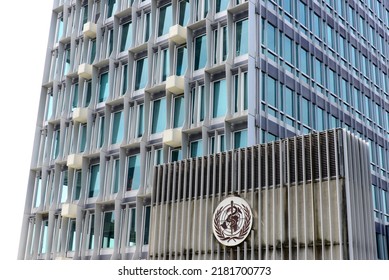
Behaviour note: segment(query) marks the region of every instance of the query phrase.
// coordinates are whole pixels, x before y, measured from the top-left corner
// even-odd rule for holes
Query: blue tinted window
[[[176,75],[181,76],[185,74],[187,67],[187,48],[185,47],[181,47],[177,49],[176,66]]]
[[[135,156],[131,156],[128,158],[127,185],[127,191],[131,190],[135,190],[139,189],[141,181],[140,156],[141,155],[133,155]]]
[[[90,173],[89,192],[88,196],[89,198],[96,197],[99,193],[100,183],[99,164],[95,164],[90,167]]]
[[[161,36],[168,33],[169,31],[169,29],[172,25],[173,16],[172,13],[172,8],[171,4],[164,6],[159,9],[159,15],[158,32],[158,36]]]
[[[132,35],[132,26],[131,22],[129,22],[122,25],[122,35],[121,39],[120,52],[122,52],[126,50],[130,47],[131,43]]]
[[[234,135],[234,147],[235,149],[245,147],[247,146],[247,130],[240,130],[242,131],[235,132]]]
[[[99,99],[99,102],[102,102],[106,100],[109,94],[109,79],[108,72],[106,72],[100,75]]]
[[[239,56],[248,53],[248,19],[246,19],[236,23],[236,56]]]
[[[135,90],[137,90],[145,88],[146,85],[148,80],[147,58],[145,58],[137,61],[136,70],[135,86]]]
[[[216,0],[216,13],[226,10],[228,6],[229,2],[229,0]]]
[[[185,26],[188,24],[190,16],[190,7],[189,0],[183,0],[179,2],[179,23],[181,26]]]
[[[226,80],[224,79],[213,83],[213,118],[219,117],[225,115],[227,111],[227,99],[226,84]]]
[[[174,99],[174,117],[173,126],[174,128],[181,127],[183,126],[184,120],[184,96],[181,96]]]
[[[198,157],[202,156],[202,140],[197,140],[199,141],[194,141],[190,143],[190,157],[195,158],[193,157]]]
[[[121,111],[114,113],[113,117],[112,134],[111,144],[115,144],[121,142],[123,138],[124,132],[124,127],[123,112]]]
[[[101,243],[102,248],[113,248],[114,246],[114,233],[115,221],[115,217],[114,212],[107,212],[105,213],[104,214],[104,219],[102,237],[102,245]]]
[[[195,51],[194,66],[194,70],[196,70],[204,68],[206,66],[207,60],[206,40],[206,36],[204,35],[200,36],[195,39]]]
[[[153,102],[153,111],[152,124],[152,128],[151,133],[158,133],[163,131],[166,127],[166,100],[167,99],[163,98]]]

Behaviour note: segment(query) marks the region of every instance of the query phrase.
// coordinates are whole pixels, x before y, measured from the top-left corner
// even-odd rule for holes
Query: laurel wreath
[[[214,222],[215,233],[219,239],[219,240],[228,242],[232,240],[235,241],[243,239],[246,235],[250,229],[251,217],[250,211],[249,208],[244,205],[242,205],[245,215],[245,221],[241,230],[240,231],[238,236],[231,237],[225,236],[223,231],[220,226],[220,218],[223,211],[223,208],[221,208],[215,213],[215,217]]]

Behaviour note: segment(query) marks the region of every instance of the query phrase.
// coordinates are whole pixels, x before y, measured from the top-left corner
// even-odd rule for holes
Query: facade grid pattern
[[[54,0],[42,86],[19,252],[19,259],[51,259],[62,258],[85,259],[136,259],[148,257],[151,189],[154,165],[207,155],[312,132],[339,127],[347,128],[370,144],[373,202],[378,258],[388,259],[389,229],[389,82],[388,77],[389,43],[389,3],[381,0],[313,0],[96,0]]]

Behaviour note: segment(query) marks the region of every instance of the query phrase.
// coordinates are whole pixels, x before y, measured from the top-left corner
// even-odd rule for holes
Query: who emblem
[[[228,197],[221,202],[217,207],[214,212],[213,217],[213,232],[217,240],[222,244],[226,246],[235,246],[239,244],[244,241],[249,234],[252,226],[252,212],[247,202],[243,199],[239,197]]]

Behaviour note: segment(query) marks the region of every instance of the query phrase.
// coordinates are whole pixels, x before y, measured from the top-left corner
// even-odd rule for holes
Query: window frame
[[[123,109],[119,108],[121,109],[116,110],[111,113],[110,130],[110,145],[116,146],[114,145],[119,145],[124,141],[125,137],[124,118],[124,109]],[[115,120],[116,122],[115,116],[118,114],[120,114],[118,126],[118,131],[116,132],[114,131],[115,127]],[[120,124],[122,127],[122,131],[120,131]],[[114,133],[117,134],[114,138]],[[114,141],[113,143],[115,137],[116,139],[115,143]]]
[[[185,101],[183,93],[182,95],[174,96],[172,99],[171,119],[171,123],[170,127],[173,128],[180,128],[184,126],[185,122]],[[182,115],[181,126],[180,124],[176,125],[176,103],[178,99],[181,99],[180,110],[180,115]]]
[[[226,62],[228,58],[228,42],[229,44],[228,37],[228,28],[227,24],[221,25],[220,22],[216,28],[212,30],[212,55],[211,60],[213,65],[216,65],[221,64]]]
[[[173,26],[173,15],[174,11],[173,10],[173,6],[171,2],[168,2],[161,5],[157,8],[156,23],[155,22],[156,33],[155,31],[157,41],[160,41],[164,39],[168,36],[170,27]],[[164,23],[162,26],[162,34],[160,34],[161,22],[160,24],[161,14],[161,9],[166,9],[165,14]],[[169,21],[166,23],[166,18],[171,21],[170,22],[170,26],[168,26],[169,25]],[[164,33],[164,30],[166,28],[167,28],[167,32],[166,29]],[[170,6],[170,12],[168,11]],[[166,26],[164,25],[166,24],[168,25]]]
[[[141,157],[140,153],[135,153],[137,154],[132,154],[127,156],[126,159],[126,172],[125,176],[126,182],[126,192],[137,191],[139,190],[142,184],[142,176],[141,172],[137,172],[137,168],[139,168],[140,171],[142,168],[141,161]],[[129,178],[130,180],[129,174],[130,162],[131,158],[134,158],[135,156],[134,168],[133,166],[134,169],[131,180],[131,185],[129,185]],[[139,178],[137,178],[139,181],[139,186],[135,186],[134,188],[133,181],[135,177],[136,177],[139,176]],[[136,165],[136,164],[139,159],[139,166]]]
[[[165,130],[166,130],[167,121],[166,116],[167,103],[166,96],[162,96],[151,101],[150,111],[151,115],[151,116],[149,119],[150,135],[160,135]],[[163,99],[164,101],[165,110],[159,111],[158,118],[157,120],[159,121],[161,120],[160,115],[165,113],[164,120],[164,124],[161,124],[165,127],[162,130],[158,131],[158,122],[154,122],[154,115],[155,103],[157,102],[161,102],[160,106],[163,105],[162,102]],[[156,128],[154,131],[154,124],[156,124]]]
[[[223,89],[221,86],[222,81],[224,81],[225,85],[225,89],[227,89],[227,80],[226,77],[225,77],[218,79],[211,82],[211,97],[210,108],[210,112],[212,112],[212,119],[216,119],[225,118],[227,115],[229,110],[228,109],[228,97],[227,90],[223,93]],[[224,114],[219,114],[215,115],[215,93],[216,95],[215,89],[215,85],[216,83],[220,83],[220,87],[219,98],[217,104],[223,104],[220,102],[220,97],[222,97],[224,93],[225,94],[225,104],[222,109],[224,112],[225,110]]]

